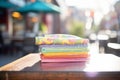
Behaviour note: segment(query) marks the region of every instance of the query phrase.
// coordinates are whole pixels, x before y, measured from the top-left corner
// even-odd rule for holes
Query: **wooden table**
[[[56,79],[63,80],[120,80],[120,57],[114,56],[116,55],[108,54],[101,54],[91,55],[89,60],[87,62],[83,62],[65,63],[41,63],[40,60],[40,54],[36,53],[34,53],[23,57],[13,62],[1,67],[0,70],[0,80],[58,80]]]

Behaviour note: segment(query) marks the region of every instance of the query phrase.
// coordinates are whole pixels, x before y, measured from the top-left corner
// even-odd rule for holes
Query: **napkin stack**
[[[89,41],[88,39],[81,38],[73,35],[61,34],[48,34],[50,35],[46,35],[42,37],[38,36],[40,37],[36,37],[36,45],[40,45],[39,50],[40,48],[41,55],[40,53],[41,61],[42,62],[71,62],[86,61],[88,59],[89,55],[89,51],[88,47]]]

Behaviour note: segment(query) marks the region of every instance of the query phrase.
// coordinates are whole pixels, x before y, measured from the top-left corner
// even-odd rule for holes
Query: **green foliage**
[[[97,25],[93,25],[91,30],[96,33],[99,31],[99,27]]]
[[[73,21],[71,24],[71,28],[69,32],[71,32],[69,33],[80,37],[84,37],[85,30],[85,26],[84,28],[85,24],[83,22],[77,21]]]
[[[46,25],[44,23],[40,23],[39,30],[40,31],[43,33],[47,33],[48,30]]]

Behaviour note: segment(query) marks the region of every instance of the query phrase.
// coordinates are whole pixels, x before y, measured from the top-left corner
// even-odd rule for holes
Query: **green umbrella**
[[[16,10],[17,11],[23,13],[33,12],[37,12],[50,13],[60,13],[60,8],[55,5],[51,4],[52,3],[47,3],[42,1],[38,1],[38,0],[34,2],[26,5]]]
[[[9,2],[8,1],[0,0],[0,8],[16,8],[17,6],[16,5]]]

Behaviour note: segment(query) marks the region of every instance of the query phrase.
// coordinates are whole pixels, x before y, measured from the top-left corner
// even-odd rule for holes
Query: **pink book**
[[[88,61],[88,58],[74,58],[68,59],[62,58],[60,59],[61,58],[57,59],[50,58],[52,59],[48,58],[50,59],[46,58],[43,58],[42,60],[41,58],[41,62],[77,62],[84,61]]]

